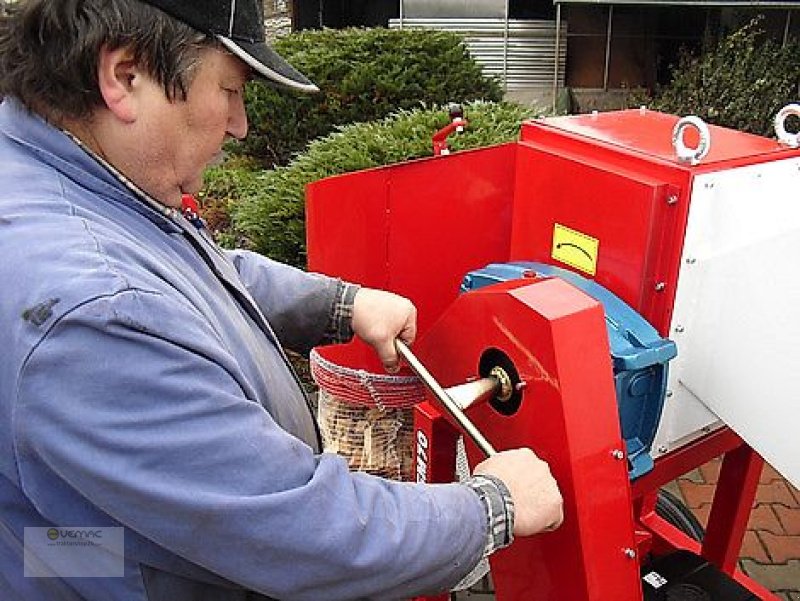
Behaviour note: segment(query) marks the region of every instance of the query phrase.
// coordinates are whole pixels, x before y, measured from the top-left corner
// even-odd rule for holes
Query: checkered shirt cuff
[[[498,477],[482,474],[473,476],[461,482],[477,493],[486,508],[487,515],[488,531],[486,545],[484,549],[484,557],[487,557],[496,551],[510,545],[513,541],[514,513],[514,502],[507,487]]]
[[[353,336],[352,323],[354,299],[356,294],[361,287],[357,285],[344,282],[339,280],[336,294],[334,302],[331,308],[328,327],[325,332],[323,343],[341,343],[350,341]]]

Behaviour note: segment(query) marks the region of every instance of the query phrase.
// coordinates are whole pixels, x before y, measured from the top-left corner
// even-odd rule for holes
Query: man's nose
[[[230,112],[228,122],[228,134],[237,139],[243,139],[247,136],[248,126],[244,102],[243,95],[239,94],[230,104]]]

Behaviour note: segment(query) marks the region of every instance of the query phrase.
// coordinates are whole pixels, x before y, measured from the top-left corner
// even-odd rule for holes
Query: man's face
[[[148,141],[141,149],[141,159],[136,170],[140,175],[138,184],[158,200],[170,206],[180,206],[181,194],[194,194],[201,188],[203,170],[219,157],[223,143],[229,137],[240,139],[247,134],[247,122],[243,100],[243,87],[249,76],[249,70],[243,62],[222,50],[208,48],[201,51],[200,60],[184,101],[177,99],[171,102],[165,97],[163,88],[154,81],[144,97],[141,114],[143,118],[140,126],[145,134],[141,139]]]

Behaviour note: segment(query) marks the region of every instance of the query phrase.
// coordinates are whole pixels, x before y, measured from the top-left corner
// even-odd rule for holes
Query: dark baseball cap
[[[253,69],[255,75],[260,76],[279,86],[302,92],[319,92],[318,87],[281,57],[266,43],[265,35],[262,0],[142,0],[203,33],[213,35],[232,53]]]

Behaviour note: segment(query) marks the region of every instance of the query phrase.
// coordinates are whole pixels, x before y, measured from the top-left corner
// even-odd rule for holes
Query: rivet
[[[624,453],[622,450],[618,449],[614,449],[611,453],[612,457],[617,460],[620,460],[624,459]]]
[[[622,550],[626,558],[631,559],[635,559],[636,557],[636,552],[634,549],[630,548],[626,548]]]
[[[655,286],[655,291],[660,292],[666,289],[666,284],[663,282],[658,282]]]
[[[677,204],[678,200],[678,196],[676,194],[672,194],[667,197],[667,203],[668,205],[672,205]]]
[[[664,454],[666,454],[668,450],[668,448],[664,445],[659,445],[657,449],[659,453]]]
[[[680,325],[677,325],[675,328],[675,332],[679,333],[683,333],[685,329],[684,326]]]
[[[666,397],[668,398],[672,397],[674,393],[673,392],[672,390],[667,390],[666,393]]]
[[[686,259],[686,263],[689,264],[695,264],[696,262],[696,258],[692,257],[690,257]]]

